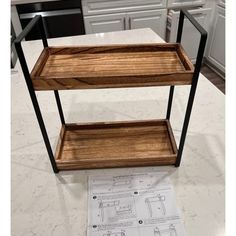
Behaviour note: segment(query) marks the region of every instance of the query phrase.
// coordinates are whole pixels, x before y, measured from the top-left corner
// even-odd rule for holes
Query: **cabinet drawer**
[[[120,12],[120,13],[139,10],[146,10],[160,8],[166,8],[167,1],[165,0],[145,0],[147,1],[139,0],[110,0],[112,1],[106,0],[83,0],[82,3],[83,10],[83,14],[86,16],[88,15],[92,15],[116,13]]]
[[[206,0],[168,0],[168,4],[167,7],[170,8],[176,8],[196,6],[200,6],[205,4]]]
[[[120,13],[116,14],[101,15],[95,16],[85,16],[84,19],[85,28],[86,34],[96,33],[100,33],[117,31],[121,31],[126,29],[126,23],[125,19],[126,15],[125,13]]]
[[[166,25],[167,13],[167,9],[160,9],[156,10],[142,11],[137,12],[133,12],[127,13],[127,20],[129,27],[129,29],[150,28],[155,32],[163,39],[165,39]]]

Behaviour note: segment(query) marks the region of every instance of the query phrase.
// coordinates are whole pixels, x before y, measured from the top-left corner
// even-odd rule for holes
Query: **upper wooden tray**
[[[66,47],[49,47],[44,49],[34,67],[31,73],[32,82],[35,90],[52,90],[75,89],[102,88],[127,87],[152,86],[169,85],[182,85],[191,84],[194,69],[193,65],[187,56],[180,44],[166,44],[124,45],[100,46]]]

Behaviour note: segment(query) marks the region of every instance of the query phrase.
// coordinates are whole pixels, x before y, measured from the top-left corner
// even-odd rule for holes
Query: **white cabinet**
[[[96,16],[85,16],[84,19],[85,28],[86,34],[108,32],[125,30],[126,28],[126,14],[124,13],[122,13],[117,14],[102,15]]]
[[[150,28],[155,32],[161,37],[165,40],[166,24],[167,11],[166,9],[162,9],[160,10],[146,11],[130,13],[127,14],[129,25],[129,29],[148,28]]]
[[[221,71],[224,73],[225,71],[225,8],[224,8],[217,4],[216,8],[214,21],[213,26],[213,30],[209,39],[209,43],[208,47],[207,58],[211,63]]]
[[[85,16],[99,15],[104,14],[119,13],[123,13],[133,11],[154,10],[152,9],[166,8],[167,4],[167,0],[115,0],[82,0],[83,14]]]
[[[176,8],[187,7],[196,6],[200,6],[205,4],[206,0],[168,0],[168,2],[167,7],[170,8]]]
[[[150,28],[158,34],[165,40],[166,23],[167,9],[162,9],[160,10],[156,10],[144,11],[124,13],[112,14],[101,15],[93,16],[85,16],[84,18],[85,28],[86,34],[95,33],[99,33],[117,31],[133,29],[144,28]]]
[[[189,20],[185,18],[181,43],[183,46],[187,54],[192,61],[193,62],[195,62],[197,54],[197,52],[200,40],[200,34],[189,21]],[[179,11],[177,11],[171,10],[168,16],[167,29],[167,41],[170,42],[176,42],[179,18]],[[199,9],[189,10],[189,12],[201,25],[206,31],[208,31],[210,18],[211,14],[211,8],[197,8]]]
[[[125,30],[143,28],[150,28],[158,34],[165,40],[166,23],[167,11],[167,0],[105,0],[82,0],[83,13],[84,17],[84,21],[86,34],[95,33],[109,32],[121,30]]]

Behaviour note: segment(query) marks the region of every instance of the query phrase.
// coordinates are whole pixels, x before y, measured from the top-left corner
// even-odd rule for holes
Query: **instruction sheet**
[[[110,176],[106,175],[100,176],[90,176],[88,182],[89,191],[88,192],[88,225],[87,236],[186,236],[179,212],[176,206],[174,191],[166,172],[152,172],[150,173],[137,173],[126,175],[120,175]]]

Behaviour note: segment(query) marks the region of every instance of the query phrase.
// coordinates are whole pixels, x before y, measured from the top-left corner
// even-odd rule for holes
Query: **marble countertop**
[[[18,61],[12,73],[12,108],[12,158],[12,218],[12,236],[42,235],[71,236],[77,235],[85,236],[87,223],[87,177],[90,175],[138,172],[166,171],[173,184],[177,201],[188,236],[225,236],[224,222],[225,218],[224,197],[224,159],[225,153],[224,132],[225,96],[202,75],[200,76],[181,165],[178,169],[172,166],[90,170],[61,172],[55,176],[52,170],[22,73]],[[61,99],[67,122],[105,121],[153,119],[165,116],[169,87],[150,87],[148,88],[136,88],[60,91]],[[164,41],[150,29],[139,29],[118,32],[60,38],[48,40],[49,45],[84,45],[148,43],[160,42]],[[38,92],[37,94],[52,146],[55,148],[60,127],[60,122],[54,97],[52,92]],[[174,97],[171,121],[177,143],[179,139],[189,91],[189,86],[177,86]],[[38,41],[23,42],[23,47],[30,70],[32,68],[42,49],[42,42]]]

